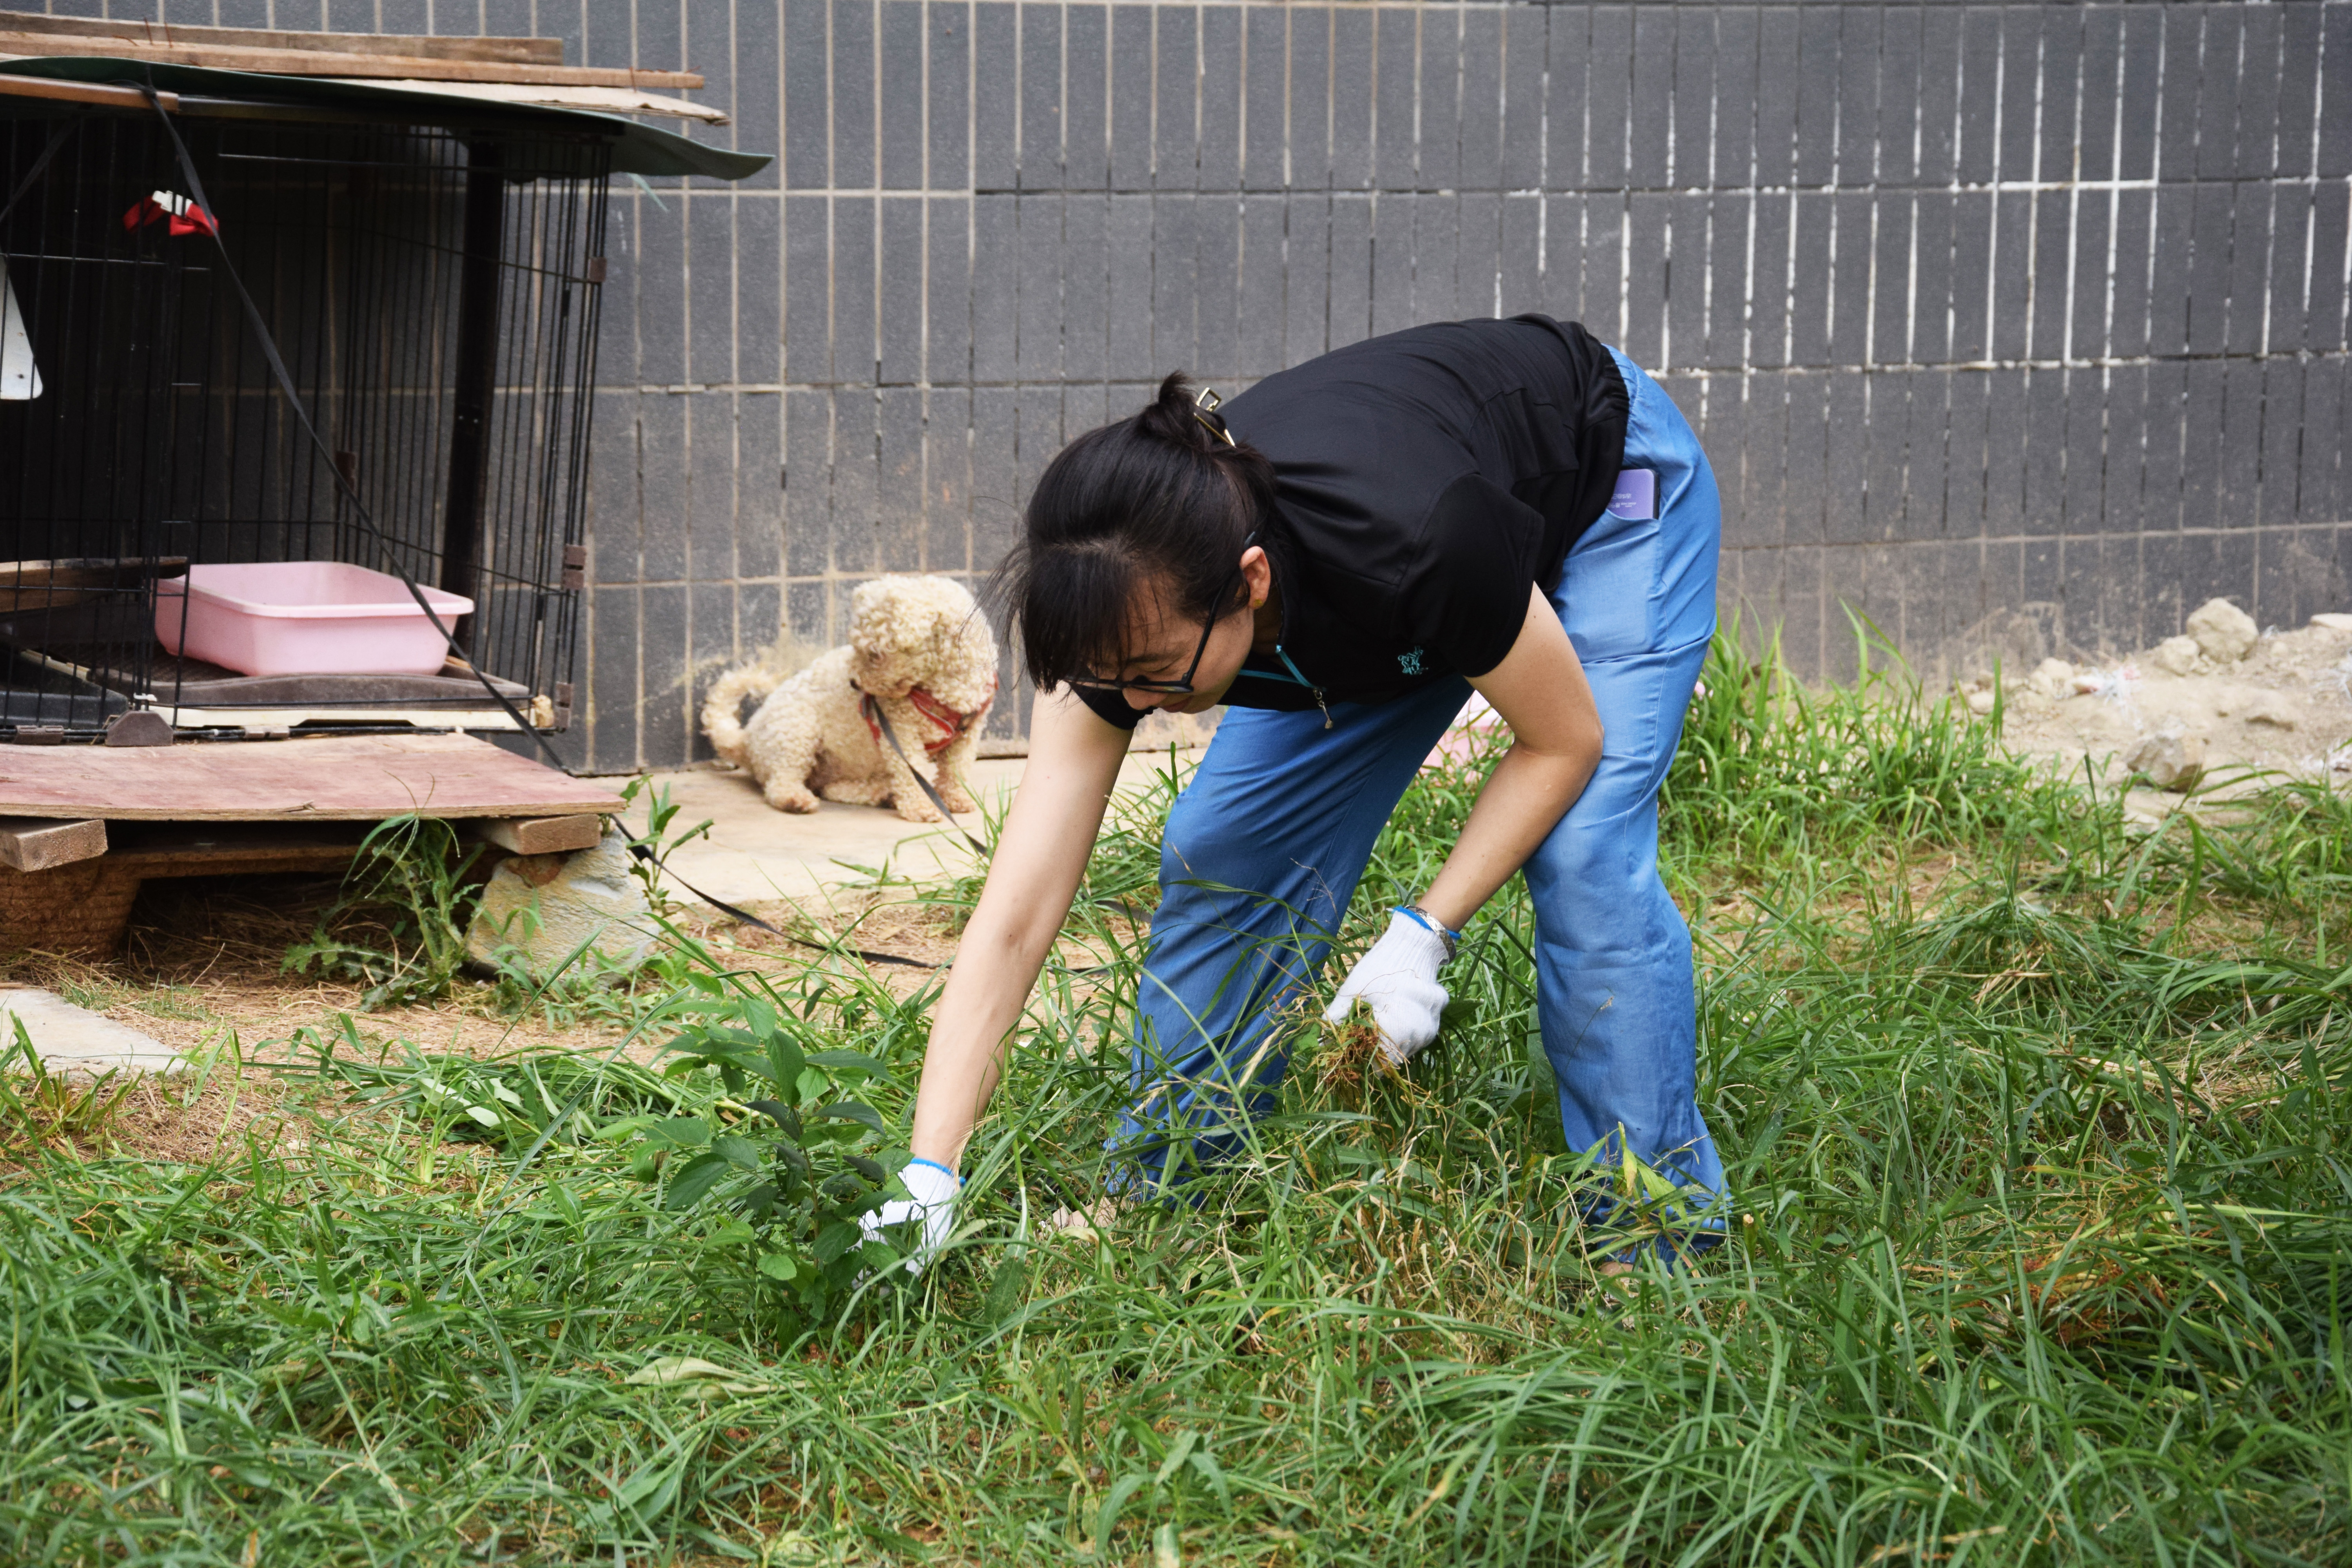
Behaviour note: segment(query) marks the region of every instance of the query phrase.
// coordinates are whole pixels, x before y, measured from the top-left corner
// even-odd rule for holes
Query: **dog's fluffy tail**
[[[773,670],[759,665],[747,665],[724,673],[712,686],[706,699],[702,717],[704,731],[719,757],[731,763],[742,765],[746,753],[740,707],[747,699],[766,699],[784,679]]]

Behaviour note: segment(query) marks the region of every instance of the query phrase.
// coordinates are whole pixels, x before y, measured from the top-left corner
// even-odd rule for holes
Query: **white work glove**
[[[1439,1032],[1441,1014],[1450,996],[1435,976],[1450,955],[1447,939],[1402,911],[1393,913],[1387,932],[1354,964],[1324,1016],[1328,1024],[1345,1024],[1354,1003],[1361,1001],[1370,1008],[1381,1054],[1391,1067],[1400,1068],[1433,1042]]]
[[[920,1238],[914,1255],[906,1259],[904,1266],[908,1274],[917,1273],[942,1245],[951,1230],[961,1183],[959,1177],[935,1163],[911,1159],[898,1175],[911,1195],[908,1199],[892,1199],[861,1219],[863,1240],[888,1242],[883,1229],[915,1220],[920,1223]]]

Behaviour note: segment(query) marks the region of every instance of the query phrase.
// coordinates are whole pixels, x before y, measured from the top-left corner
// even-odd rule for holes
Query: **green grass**
[[[1339,1051],[1310,1042],[1252,1162],[1200,1184],[1198,1205],[1124,1210],[1101,1239],[1047,1231],[1055,1209],[1091,1201],[1125,1067],[1118,1029],[1135,983],[1124,915],[1150,877],[1156,791],[1105,842],[1074,925],[1121,954],[1106,977],[1049,973],[970,1163],[970,1223],[950,1258],[910,1287],[890,1275],[816,1317],[755,1266],[744,1223],[715,1202],[674,1210],[642,1133],[598,1134],[657,1113],[737,1118],[717,1076],[522,1062],[461,1070],[394,1051],[358,1108],[322,1096],[291,1153],[257,1146],[206,1168],[30,1155],[0,1191],[7,1372],[0,1411],[0,1560],[81,1563],[723,1562],[2332,1563],[2352,1558],[2352,806],[2320,790],[2279,789],[2232,826],[2127,833],[2117,804],[2003,758],[1986,728],[1886,682],[1811,695],[1719,656],[1664,804],[1669,873],[1700,940],[1702,1094],[1742,1208],[1728,1244],[1682,1272],[1597,1282],[1578,1203],[1595,1173],[1562,1147],[1532,1028],[1525,894],[1516,883],[1475,924],[1452,981],[1464,1011],[1408,1083],[1364,1078]],[[898,1135],[934,991],[901,997],[850,961],[703,988],[779,999],[822,1040],[890,1067],[864,1094]],[[1350,935],[1435,862],[1476,785],[1469,774],[1423,775],[1380,847]],[[509,1127],[488,1075],[541,1110]]]

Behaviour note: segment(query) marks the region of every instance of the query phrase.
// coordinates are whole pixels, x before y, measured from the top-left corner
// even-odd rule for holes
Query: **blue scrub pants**
[[[1538,924],[1538,1014],[1569,1147],[1617,1163],[1624,1147],[1687,1189],[1721,1194],[1723,1167],[1696,1103],[1693,951],[1686,925],[1657,873],[1657,800],[1714,628],[1720,505],[1708,462],[1679,410],[1640,368],[1616,355],[1632,398],[1623,466],[1656,471],[1658,517],[1636,521],[1605,512],[1573,547],[1551,599],[1582,661],[1605,731],[1602,761],[1584,792],[1524,868]],[[1328,731],[1321,712],[1231,709],[1165,826],[1160,901],[1145,956],[1131,1067],[1136,1097],[1110,1146],[1153,1182],[1182,1180],[1187,1162],[1215,1163],[1245,1143],[1235,1119],[1266,1110],[1280,1079],[1302,994],[1320,969],[1382,826],[1471,690],[1457,678],[1383,704],[1333,704]]]

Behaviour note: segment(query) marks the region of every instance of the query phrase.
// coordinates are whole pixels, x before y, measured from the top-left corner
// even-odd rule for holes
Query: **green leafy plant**
[[[661,879],[661,867],[670,854],[697,838],[708,837],[714,825],[709,818],[683,829],[677,825],[681,807],[671,800],[667,787],[654,784],[650,778],[642,776],[630,779],[621,792],[624,802],[632,805],[642,797],[647,805],[647,826],[632,850],[631,871],[644,888],[648,907],[659,918],[675,914],[676,907]]]
[[[452,1053],[422,1051],[404,1038],[373,1047],[359,1032],[355,1019],[345,1013],[330,1028],[298,1028],[292,1038],[298,1059],[281,1071],[339,1081],[352,1089],[359,1102],[407,1110],[434,1141],[488,1142],[519,1154],[548,1141],[575,1144],[600,1135],[611,1119],[681,1112],[694,1102],[676,1083],[635,1060],[609,1052],[537,1052],[485,1059]]]
[[[479,894],[465,877],[481,852],[479,847],[462,847],[448,822],[412,815],[385,819],[364,837],[340,894],[320,915],[310,939],[290,947],[283,964],[287,972],[356,981],[363,986],[362,1007],[370,1010],[436,999],[446,994],[465,965],[467,933]],[[377,921],[381,942],[352,939],[343,929],[362,915]]]
[[[901,1259],[901,1247],[862,1243],[860,1219],[889,1197],[907,1195],[892,1173],[908,1156],[904,1148],[891,1145],[881,1112],[852,1093],[852,1087],[889,1079],[887,1064],[858,1050],[824,1047],[810,1029],[771,998],[750,993],[721,975],[700,975],[669,1010],[694,1019],[665,1048],[677,1058],[667,1070],[673,1079],[708,1070],[717,1076],[726,1092],[705,1115],[626,1117],[604,1127],[602,1137],[631,1147],[633,1173],[662,1184],[664,1207],[674,1212],[718,1203],[736,1217],[716,1237],[812,1318],[824,1316],[868,1268]]]

